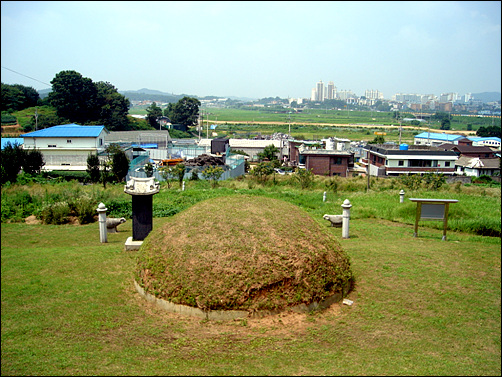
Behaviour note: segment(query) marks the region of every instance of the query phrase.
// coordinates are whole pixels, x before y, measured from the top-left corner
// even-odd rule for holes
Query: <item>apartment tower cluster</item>
[[[326,100],[341,100],[346,101],[349,103],[353,102],[355,103],[358,97],[350,90],[338,90],[333,81],[329,81],[326,86],[321,79],[312,90],[311,95],[311,100],[314,101],[322,102]],[[377,90],[366,90],[365,95],[366,99],[371,100],[378,100],[384,98],[383,94]]]

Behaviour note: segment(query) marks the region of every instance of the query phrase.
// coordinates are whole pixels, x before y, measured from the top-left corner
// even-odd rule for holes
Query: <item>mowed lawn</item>
[[[448,231],[448,241],[441,241],[441,230],[419,228],[419,238],[413,238],[413,226],[376,219],[353,219],[350,224],[350,239],[341,239],[341,228],[330,228],[350,256],[356,279],[355,289],[349,294],[352,306],[335,304],[325,311],[308,314],[286,313],[271,317],[224,322],[204,321],[165,312],[140,298],[133,288],[132,272],[136,252],[124,251],[124,241],[133,234],[131,220],[119,227],[120,233],[108,235],[108,244],[100,244],[98,224],[53,226],[49,225],[1,224],[1,329],[2,375],[501,375],[501,309],[500,238],[482,237]],[[164,223],[166,219],[154,219],[154,231]]]

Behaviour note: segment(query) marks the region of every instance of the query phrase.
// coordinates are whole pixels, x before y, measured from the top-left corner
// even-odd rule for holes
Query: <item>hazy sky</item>
[[[121,2],[1,1],[1,82],[9,84],[20,84],[40,90],[50,87],[50,81],[62,70],[74,70],[95,81],[108,81],[121,91],[148,88],[176,94],[230,96],[257,98],[270,97],[310,98],[311,90],[320,79],[325,83],[333,81],[338,90],[351,90],[360,97],[366,89],[380,90],[387,99],[396,93],[442,94],[447,92],[474,93],[501,90],[501,1],[419,2],[283,2],[167,2],[129,1]]]

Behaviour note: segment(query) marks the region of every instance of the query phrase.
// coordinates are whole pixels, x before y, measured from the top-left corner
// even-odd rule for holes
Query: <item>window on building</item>
[[[398,166],[404,166],[404,160],[399,160],[398,162]]]
[[[341,165],[342,163],[342,158],[340,157],[334,157],[333,160],[333,164],[337,165]]]
[[[67,143],[72,143],[72,140],[71,139],[67,139]]]
[[[445,167],[450,167],[450,161],[446,161],[445,163]]]
[[[55,149],[56,145],[51,144],[47,146],[50,148],[54,147]]]

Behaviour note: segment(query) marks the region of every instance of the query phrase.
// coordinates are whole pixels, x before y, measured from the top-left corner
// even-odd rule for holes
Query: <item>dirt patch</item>
[[[41,224],[42,222],[41,220],[37,219],[37,217],[33,215],[32,215],[25,218],[25,223],[28,224],[32,225],[37,224]]]

